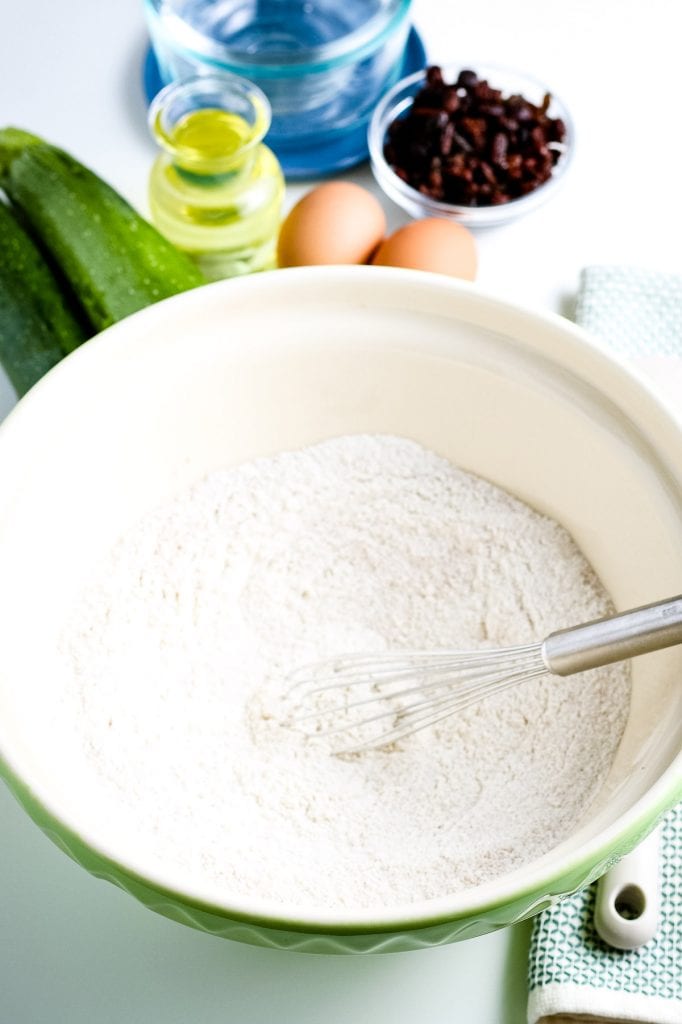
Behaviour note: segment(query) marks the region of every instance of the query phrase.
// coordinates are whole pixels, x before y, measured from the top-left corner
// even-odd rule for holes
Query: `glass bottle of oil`
[[[150,174],[149,197],[152,220],[161,233],[195,260],[210,280],[274,268],[284,189],[283,173],[274,153],[261,142],[270,125],[270,107],[266,97],[255,85],[235,75],[202,75],[167,85],[155,98],[148,113],[151,132],[162,149]]]

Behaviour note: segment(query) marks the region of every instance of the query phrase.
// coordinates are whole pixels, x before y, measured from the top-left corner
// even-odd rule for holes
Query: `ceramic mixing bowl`
[[[677,593],[682,572],[682,429],[654,394],[568,322],[554,316],[540,316],[486,296],[472,286],[417,272],[362,267],[289,269],[211,285],[164,301],[115,325],[63,361],[25,397],[0,430],[0,600],[3,643],[0,671],[0,750],[2,775],[30,815],[62,848],[92,873],[115,882],[151,908],[174,919],[215,934],[251,943],[319,953],[374,952],[412,949],[476,935],[524,919],[600,875],[643,837],[682,793],[682,650],[672,649],[634,661],[632,711],[606,786],[567,839],[540,859],[479,887],[369,912],[360,907],[334,912],[251,898],[209,884],[149,858],[133,832],[108,830],[97,812],[98,788],[74,753],[71,724],[63,718],[54,668],[56,637],[89,569],[126,527],[173,493],[215,468],[353,432],[404,434],[495,483],[566,525],[622,609]]]

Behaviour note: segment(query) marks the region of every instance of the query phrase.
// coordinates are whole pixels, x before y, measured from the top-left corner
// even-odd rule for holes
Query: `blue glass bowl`
[[[367,156],[366,132],[371,114],[381,95],[408,71],[424,66],[425,57],[419,37],[410,34],[409,13],[412,0],[311,0],[261,0],[257,4],[250,0],[144,0],[159,85],[203,72],[226,71],[246,78],[260,86],[272,106],[272,125],[267,141],[279,157],[289,177],[304,177],[327,173],[358,162]],[[145,76],[148,97],[156,84]]]

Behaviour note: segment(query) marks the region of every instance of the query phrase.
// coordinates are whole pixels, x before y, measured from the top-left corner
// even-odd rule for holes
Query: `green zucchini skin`
[[[0,184],[13,204],[18,208],[34,235],[61,269],[96,333],[134,312],[164,298],[205,283],[205,279],[190,258],[172,246],[110,186],[68,154],[31,134],[15,128],[0,129]]]
[[[46,323],[36,313],[35,309],[29,304],[31,297],[20,289],[5,292],[5,283],[0,273],[0,362],[19,399],[49,370],[64,358],[64,354]]]
[[[27,294],[27,307],[32,306],[35,313],[50,329],[64,354],[68,354],[86,340],[87,333],[73,312],[63,290],[63,283],[58,281],[43,255],[32,239],[23,228],[9,207],[0,201],[0,304],[9,302],[7,292]]]
[[[7,272],[5,264],[0,264],[0,361],[18,396],[22,397],[43,375],[64,357],[64,352],[54,332],[39,312],[32,293],[13,272]]]

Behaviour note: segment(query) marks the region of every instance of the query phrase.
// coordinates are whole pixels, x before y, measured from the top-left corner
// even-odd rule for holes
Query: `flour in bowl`
[[[278,712],[284,679],[295,665],[336,653],[404,647],[503,646],[537,640],[553,629],[609,613],[611,606],[603,587],[565,529],[518,500],[409,440],[389,436],[348,436],[215,472],[125,533],[98,571],[67,622],[61,648],[85,769],[98,788],[99,812],[111,831],[129,831],[158,869],[237,896],[330,908],[373,907],[440,896],[484,882],[546,853],[571,832],[605,779],[623,731],[630,703],[628,666],[612,666],[567,679],[545,677],[496,696],[390,748],[338,759],[283,724]]]

